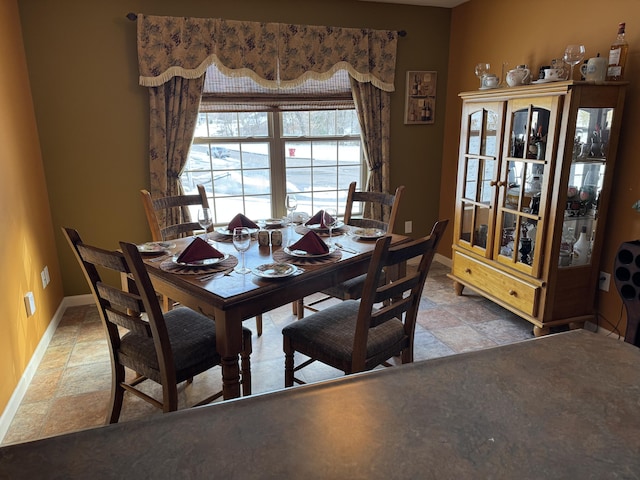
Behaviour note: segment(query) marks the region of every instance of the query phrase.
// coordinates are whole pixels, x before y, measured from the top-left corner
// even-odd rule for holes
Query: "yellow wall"
[[[475,63],[488,62],[497,67],[506,61],[513,65],[527,64],[536,72],[540,66],[561,55],[566,45],[572,43],[584,43],[589,58],[600,52],[603,57],[608,54],[609,46],[616,36],[618,23],[624,21],[630,46],[626,79],[631,82],[627,91],[612,202],[610,206],[605,245],[600,270],[612,272],[616,251],[622,242],[640,238],[640,215],[631,209],[631,205],[640,198],[640,136],[637,131],[640,119],[640,3],[636,0],[613,0],[604,4],[598,0],[542,0],[525,4],[508,0],[472,0],[453,9],[452,18],[443,161],[440,200],[440,217],[453,218],[461,103],[456,93],[478,88],[478,81],[473,72]],[[599,310],[605,328],[612,330],[620,317],[622,302],[614,287],[612,280],[610,292],[599,294]],[[451,256],[452,227],[442,244],[441,253]],[[618,328],[624,333],[625,323],[624,317]],[[500,68],[493,70],[500,76]]]
[[[0,111],[0,247],[0,291],[2,295],[0,303],[0,413],[4,409],[20,379],[42,336],[62,299],[62,285],[53,235],[49,204],[25,60],[16,0],[2,0],[0,4]],[[36,313],[27,319],[23,298],[27,291],[33,292],[36,304]],[[47,264],[52,282],[43,291],[40,274]]]

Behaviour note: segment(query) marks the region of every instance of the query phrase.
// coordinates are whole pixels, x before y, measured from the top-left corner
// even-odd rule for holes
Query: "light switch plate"
[[[412,233],[412,221],[405,221],[405,234]]]

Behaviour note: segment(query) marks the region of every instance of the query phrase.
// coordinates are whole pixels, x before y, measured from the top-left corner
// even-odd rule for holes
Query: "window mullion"
[[[270,151],[271,171],[272,199],[272,203],[271,207],[274,218],[279,218],[285,215],[284,200],[286,193],[286,168],[285,164],[284,145],[285,141],[282,137],[282,129],[281,114],[278,112],[269,114],[270,127],[271,133]]]

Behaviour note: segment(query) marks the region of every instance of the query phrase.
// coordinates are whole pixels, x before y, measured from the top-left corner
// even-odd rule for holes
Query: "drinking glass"
[[[333,246],[332,237],[332,230],[337,223],[337,213],[336,209],[332,208],[325,208],[323,214],[323,222],[329,231],[329,246],[331,247]]]
[[[249,230],[245,227],[235,227],[233,234],[233,243],[235,248],[241,255],[241,266],[237,266],[234,270],[239,273],[246,274],[250,272],[250,269],[246,268],[245,263],[245,252],[249,249],[251,240],[251,236]]]
[[[479,78],[480,82],[480,88],[484,87],[483,86],[483,76],[488,73],[489,73],[490,68],[490,64],[488,63],[478,63],[475,67],[475,75]]]
[[[584,59],[585,53],[585,49],[584,45],[573,44],[567,46],[564,52],[563,57],[564,62],[570,65],[570,73],[569,80],[572,80],[573,78],[574,67],[578,64]]]
[[[210,208],[201,208],[198,212],[198,222],[200,226],[204,229],[204,240],[207,241],[208,231],[209,227],[213,226],[213,220],[212,213]]]
[[[297,200],[296,196],[292,194],[288,194],[285,199],[285,206],[288,213],[288,223],[289,229],[288,236],[290,240],[293,238],[293,213],[297,207]]]
[[[296,196],[292,194],[288,194],[285,199],[285,206],[288,213],[289,224],[293,223],[293,212],[296,210],[297,206],[297,200]]]

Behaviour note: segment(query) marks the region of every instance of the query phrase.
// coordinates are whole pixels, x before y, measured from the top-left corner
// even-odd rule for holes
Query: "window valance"
[[[173,77],[200,78],[212,63],[224,74],[230,76],[247,76],[266,88],[279,89],[298,86],[308,79],[324,80],[330,77],[338,70],[345,70],[358,82],[369,82],[381,90],[391,92],[395,90],[394,85],[397,39],[397,32],[367,29],[252,22],[219,19],[155,16],[137,14],[137,26],[140,85],[152,87],[161,85]]]

